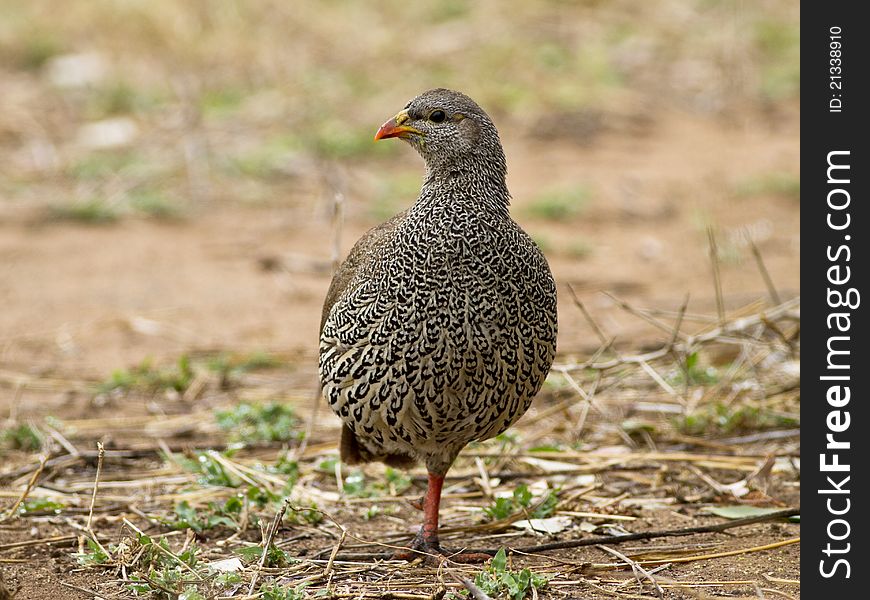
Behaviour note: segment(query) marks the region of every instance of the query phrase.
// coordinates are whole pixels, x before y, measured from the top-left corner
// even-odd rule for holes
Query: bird
[[[398,137],[416,150],[425,161],[425,174],[418,198],[405,210],[361,236],[335,272],[323,305],[319,351],[319,372],[322,395],[342,422],[340,458],[349,465],[379,461],[394,467],[408,468],[421,462],[427,469],[427,492],[415,506],[423,511],[423,524],[401,557],[472,562],[487,559],[474,552],[450,554],[441,546],[438,534],[441,493],[446,473],[466,444],[495,437],[516,422],[527,410],[545,380],[556,354],[557,300],[555,281],[542,250],[510,216],[506,158],[493,120],[473,99],[457,91],[440,88],[422,92],[377,130],[375,141]]]

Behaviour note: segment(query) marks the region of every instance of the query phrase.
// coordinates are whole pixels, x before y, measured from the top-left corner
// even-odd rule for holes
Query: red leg
[[[492,557],[488,554],[476,553],[450,553],[441,548],[438,535],[439,523],[439,511],[444,475],[438,475],[428,472],[428,483],[426,495],[421,499],[422,509],[424,513],[423,525],[413,541],[408,552],[399,552],[394,555],[395,559],[412,560],[422,556],[425,563],[434,565],[447,558],[455,562],[469,563],[476,562],[482,562]]]
[[[428,474],[428,481],[427,492],[423,502],[424,520],[421,532],[423,543],[427,546],[431,546],[435,548],[439,547],[438,530],[440,501],[444,479],[444,475],[436,475],[430,472]]]

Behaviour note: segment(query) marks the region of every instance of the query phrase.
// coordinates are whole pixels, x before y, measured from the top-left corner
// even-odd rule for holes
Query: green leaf
[[[500,573],[505,572],[507,562],[506,555],[504,548],[501,548],[493,558],[491,564],[491,569],[495,572]]]

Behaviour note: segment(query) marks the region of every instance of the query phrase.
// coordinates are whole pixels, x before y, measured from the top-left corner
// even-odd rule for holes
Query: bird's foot
[[[466,564],[471,564],[484,562],[492,558],[490,554],[478,552],[452,551],[443,548],[437,540],[426,540],[419,532],[407,549],[399,550],[392,556],[393,560],[401,560],[412,561],[420,557],[427,566],[437,566],[444,561]]]

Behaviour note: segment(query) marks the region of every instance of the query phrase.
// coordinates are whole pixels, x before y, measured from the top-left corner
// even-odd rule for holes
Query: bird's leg
[[[423,525],[420,531],[420,536],[424,546],[440,551],[440,546],[438,536],[439,512],[441,496],[444,479],[444,475],[438,475],[428,472],[428,483],[426,495],[423,501],[424,520]]]
[[[412,560],[421,556],[428,563],[439,563],[444,553],[440,546],[438,536],[438,527],[440,499],[444,479],[444,475],[438,475],[430,471],[428,475],[427,493],[417,501],[411,501],[411,505],[423,511],[424,515],[423,524],[410,545],[408,551],[400,551],[395,554],[396,559]]]
[[[477,562],[482,562],[492,557],[488,554],[476,553],[452,553],[444,550],[440,545],[438,533],[440,500],[445,475],[439,475],[429,472],[427,490],[426,495],[421,499],[424,516],[423,524],[411,544],[407,552],[397,552],[393,558],[409,560],[422,556],[425,562],[431,564],[437,564],[446,558],[456,562],[468,563]]]

